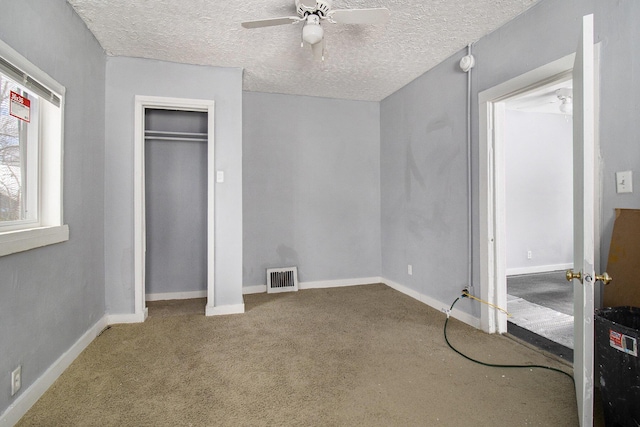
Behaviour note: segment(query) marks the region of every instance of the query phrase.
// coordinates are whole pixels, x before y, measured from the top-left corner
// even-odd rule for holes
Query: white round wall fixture
[[[471,55],[467,55],[462,58],[461,57],[460,63],[459,65],[462,71],[467,72],[471,70],[474,67],[475,63],[475,58]]]

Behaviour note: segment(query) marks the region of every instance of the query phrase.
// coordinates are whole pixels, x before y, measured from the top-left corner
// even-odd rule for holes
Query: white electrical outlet
[[[20,389],[21,387],[21,365],[11,372],[11,396],[15,395]]]
[[[527,254],[527,259],[532,259],[532,251],[528,251]]]
[[[408,264],[408,269],[407,267],[408,275],[412,275],[412,265],[410,264]]]

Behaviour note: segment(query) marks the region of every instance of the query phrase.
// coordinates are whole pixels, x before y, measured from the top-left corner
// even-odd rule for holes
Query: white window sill
[[[69,240],[69,230],[68,225],[63,225],[59,226],[48,226],[29,229],[12,231],[0,233],[0,256],[3,256],[32,249],[62,242]]]

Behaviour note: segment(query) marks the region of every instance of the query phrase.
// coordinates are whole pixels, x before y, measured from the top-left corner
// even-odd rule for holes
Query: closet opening
[[[134,321],[143,321],[147,316],[147,301],[206,298],[205,314],[210,315],[215,304],[214,203],[214,142],[213,101],[136,96],[134,164],[135,188],[134,194],[135,310]]]
[[[206,112],[146,108],[145,113],[145,220],[146,255],[145,300],[151,301],[198,298],[207,297],[207,150],[208,133]]]

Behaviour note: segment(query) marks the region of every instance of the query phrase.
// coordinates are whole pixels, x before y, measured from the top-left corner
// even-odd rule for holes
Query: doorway
[[[562,58],[479,93],[479,148],[480,190],[479,197],[480,271],[481,297],[500,307],[507,307],[507,255],[505,181],[506,168],[505,163],[504,125],[507,101],[534,94],[538,91],[544,91],[557,85],[571,81],[575,53]],[[503,312],[485,307],[481,307],[481,328],[488,333],[507,333],[508,317]],[[595,210],[595,251],[596,269],[599,259],[599,197],[596,191]],[[596,182],[600,181],[599,166],[597,163],[594,171]],[[600,294],[595,294],[596,304],[600,302]],[[569,200],[562,205],[569,209],[571,204]],[[599,56],[596,48],[596,64]],[[566,163],[572,163],[570,157]]]
[[[505,209],[505,262],[508,320],[507,331],[511,334],[568,360],[572,361],[573,337],[573,288],[565,279],[565,271],[573,267],[573,210],[569,202],[573,197],[573,165],[566,160],[572,158],[573,141],[572,94],[572,79],[564,76],[557,80],[504,100],[504,129],[495,133],[503,135],[505,159],[504,173]]]
[[[204,132],[186,132],[182,134],[162,129],[154,129],[153,138],[158,141],[166,136],[175,141],[179,139],[205,139],[206,148],[199,155],[206,155],[206,227],[200,230],[200,234],[206,236],[206,294],[207,300],[205,312],[208,316],[214,311],[215,297],[215,266],[214,203],[215,197],[214,125],[214,102],[207,100],[137,96],[135,100],[134,171],[134,314],[131,321],[138,322],[144,321],[149,313],[146,306],[147,282],[147,219],[146,210],[147,206],[146,167],[146,126],[147,110],[154,111],[166,120],[170,120],[163,116],[163,111],[206,113],[206,135],[196,135]],[[195,122],[202,120],[202,115]],[[160,293],[171,293],[162,290]],[[169,135],[162,132],[169,132]]]
[[[491,302],[500,307],[507,307],[507,250],[506,223],[507,204],[505,187],[506,183],[506,162],[505,125],[507,114],[507,102],[519,99],[523,101],[541,91],[549,90],[560,82],[570,81],[575,54],[572,54],[484,91],[479,94],[480,140],[479,156],[480,174],[480,192],[479,197],[480,215],[480,281],[483,299]],[[507,333],[507,315],[500,311],[482,307],[481,316],[481,328],[490,333]],[[528,258],[528,252],[534,250],[526,249],[524,258]],[[570,206],[570,200],[565,203]]]
[[[145,111],[145,177],[146,271],[145,296],[147,301],[206,298],[207,273],[207,165],[208,120],[206,112],[148,108]]]

